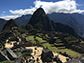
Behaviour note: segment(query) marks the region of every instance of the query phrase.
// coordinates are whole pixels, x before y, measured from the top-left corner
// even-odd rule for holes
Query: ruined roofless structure
[[[9,39],[7,40],[12,41],[17,41],[18,43],[19,39],[17,36],[12,36],[14,37],[9,37]]]
[[[42,50],[41,58],[43,62],[46,61],[47,63],[48,60],[52,61],[54,55],[53,54],[51,50],[47,48]]]
[[[84,63],[84,55],[83,57],[79,57],[75,59],[73,59],[65,63]]]
[[[13,60],[17,58],[17,56],[12,50],[8,48],[5,48],[1,50],[0,53],[0,61],[9,60]]]

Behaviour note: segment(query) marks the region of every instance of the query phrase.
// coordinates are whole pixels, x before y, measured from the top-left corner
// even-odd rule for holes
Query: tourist
[[[36,51],[34,51],[34,56],[36,53]]]
[[[37,58],[37,61],[39,61],[39,58]]]
[[[36,50],[37,50],[36,46],[35,49]]]

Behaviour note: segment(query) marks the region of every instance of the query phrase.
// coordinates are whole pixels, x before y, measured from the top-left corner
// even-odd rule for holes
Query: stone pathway
[[[13,41],[9,43],[5,43],[5,48],[11,48],[15,45],[12,45],[17,42],[15,41]]]
[[[26,47],[26,49],[33,49],[32,57],[33,56],[35,60],[35,63],[37,63],[37,58],[39,58],[39,62],[42,63],[42,60],[40,58],[42,57],[40,56],[42,53],[43,47],[39,47],[34,46],[34,47]],[[61,61],[62,59],[62,62],[66,62],[66,57],[59,54],[59,57]],[[54,56],[54,57],[58,55],[58,53],[53,52]],[[35,47],[38,49],[36,50],[35,51]],[[36,52],[36,54],[33,53]],[[55,62],[54,62],[52,63],[57,63]]]

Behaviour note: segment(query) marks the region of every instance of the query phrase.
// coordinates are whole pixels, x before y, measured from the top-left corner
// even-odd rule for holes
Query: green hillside
[[[64,42],[63,43],[59,36],[61,35],[59,33],[57,35],[59,35],[58,37],[60,38],[57,38],[53,44],[50,43],[49,41],[51,40],[51,41],[54,42],[52,41],[50,36],[48,36],[47,32],[45,35],[44,33],[37,33],[35,35],[29,35],[29,36],[26,36],[26,34],[22,34],[22,36],[30,40],[33,40],[33,43],[39,45],[39,46],[47,47],[53,51],[55,51],[55,52],[61,52],[64,53],[65,52],[68,53],[69,55],[76,57],[76,56],[81,55],[81,53],[79,53],[67,48]],[[64,37],[64,39],[67,41],[68,44],[73,42],[77,42],[78,40],[76,38],[70,35],[67,35],[65,34],[68,37]],[[64,36],[63,32],[62,35]],[[25,36],[26,36],[26,37]]]

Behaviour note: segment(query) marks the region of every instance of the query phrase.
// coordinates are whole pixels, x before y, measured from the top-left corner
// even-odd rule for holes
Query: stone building
[[[19,38],[16,37],[18,36],[12,36],[14,37],[9,37],[9,39],[7,40],[12,41],[17,41],[18,43],[19,39]]]
[[[34,51],[31,49],[25,49],[20,52],[22,53],[27,52],[30,53]]]
[[[0,53],[0,61],[9,60],[13,60],[17,58],[17,56],[12,50],[8,48],[5,48],[1,50]]]
[[[68,63],[84,63],[84,57],[79,57],[75,59],[72,59],[72,60],[65,62]]]
[[[0,52],[0,61],[10,60],[1,50]]]
[[[43,62],[51,62],[53,58],[54,55],[53,54],[51,50],[47,48],[42,50],[41,58]]]

